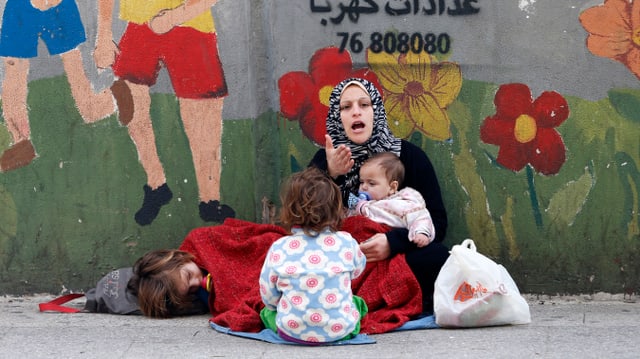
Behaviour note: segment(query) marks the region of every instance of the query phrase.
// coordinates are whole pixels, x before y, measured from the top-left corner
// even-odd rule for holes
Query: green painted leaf
[[[613,106],[620,115],[633,121],[640,122],[640,90],[630,89],[613,89],[608,92],[610,100]]]
[[[17,230],[17,212],[15,203],[10,193],[0,184],[0,264],[5,266],[8,262],[9,248],[12,239],[15,238]]]
[[[552,197],[546,210],[548,217],[560,225],[572,225],[576,217],[582,209],[593,186],[595,181],[595,177],[591,172],[591,168],[586,168],[584,173],[580,178],[575,181],[571,181],[566,184],[564,188],[559,189]]]

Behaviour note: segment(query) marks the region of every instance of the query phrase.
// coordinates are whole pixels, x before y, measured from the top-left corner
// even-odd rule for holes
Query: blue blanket
[[[210,321],[210,326],[217,331],[223,333],[246,338],[263,341],[276,344],[301,345],[299,344],[284,340],[271,330],[265,329],[257,333],[234,331],[228,328],[216,324]],[[409,321],[404,324],[400,327],[394,330],[395,331],[426,329],[434,329],[439,327],[435,322],[435,317],[433,315]],[[359,334],[352,339],[329,343],[324,345],[349,345],[372,344],[377,342],[371,337],[365,334]]]

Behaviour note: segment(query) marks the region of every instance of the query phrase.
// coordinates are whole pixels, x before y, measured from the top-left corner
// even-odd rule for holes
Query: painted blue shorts
[[[46,45],[50,55],[56,55],[70,51],[86,40],[86,35],[75,0],[62,0],[58,6],[42,11],[32,7],[29,0],[7,0],[4,11],[0,33],[0,57],[32,58],[37,56],[38,39],[41,38]]]

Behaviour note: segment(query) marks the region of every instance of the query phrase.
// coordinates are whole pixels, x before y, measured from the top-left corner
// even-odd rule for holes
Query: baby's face
[[[363,192],[367,192],[373,200],[378,200],[386,198],[395,192],[381,167],[375,163],[365,163],[360,169],[360,183],[359,190]]]

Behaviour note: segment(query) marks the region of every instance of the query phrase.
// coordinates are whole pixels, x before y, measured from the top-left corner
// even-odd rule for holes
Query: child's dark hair
[[[307,234],[312,235],[320,232],[327,227],[332,231],[338,231],[342,223],[343,209],[341,193],[339,188],[326,174],[315,167],[309,167],[302,171],[292,174],[286,182],[281,194],[282,209],[280,218],[282,226],[288,230],[297,226],[301,227]]]
[[[179,295],[175,284],[180,280],[180,268],[194,259],[193,255],[187,252],[173,249],[161,249],[148,252],[136,261],[133,267],[133,276],[128,283],[128,289],[138,297],[138,303],[143,314],[150,317],[159,318],[168,318],[174,315],[178,315],[187,307],[191,304],[189,299]]]
[[[404,179],[405,173],[405,169],[403,164],[397,155],[391,152],[381,152],[373,155],[364,162],[366,164],[376,164],[382,168],[385,172],[385,176],[389,182],[397,181],[399,185],[402,185]]]

